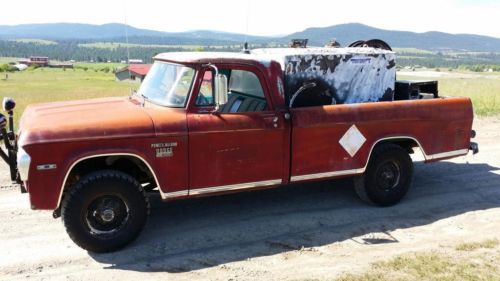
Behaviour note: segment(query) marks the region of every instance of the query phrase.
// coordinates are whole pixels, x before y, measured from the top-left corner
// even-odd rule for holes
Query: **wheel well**
[[[403,137],[399,138],[395,138],[385,139],[378,142],[375,144],[374,148],[382,144],[389,143],[395,144],[398,145],[404,149],[410,154],[411,154],[415,153],[414,148],[419,147],[421,152],[421,148],[419,144],[415,139],[411,138],[408,138]]]
[[[137,180],[142,184],[149,184],[151,188],[157,187],[157,182],[149,166],[140,158],[130,155],[109,155],[107,156],[101,156],[85,159],[78,162],[75,166],[71,168],[64,184],[64,190],[65,190],[74,184],[82,177],[88,174],[99,170],[110,169],[123,172],[131,176]]]

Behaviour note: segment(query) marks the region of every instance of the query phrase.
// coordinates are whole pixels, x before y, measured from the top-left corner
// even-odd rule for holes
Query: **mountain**
[[[311,28],[282,37],[248,36],[242,34],[204,30],[181,32],[164,32],[137,28],[122,24],[114,23],[99,25],[68,23],[54,23],[50,24],[27,24],[10,26],[0,25],[0,39],[17,39],[26,38],[56,40],[73,40],[103,42],[125,42],[125,29],[129,37],[129,42],[139,44],[199,45],[229,45],[242,44],[246,39],[249,43],[260,44],[268,43],[287,44],[292,38],[309,38],[309,45],[321,46],[334,37],[344,46],[356,40],[381,39],[389,43],[392,47],[407,48],[414,48],[437,51],[456,50],[490,52],[500,52],[500,38],[467,34],[451,34],[440,32],[430,32],[420,33],[380,29],[357,23],[342,24],[327,27]]]
[[[303,31],[291,34],[285,37],[286,39],[299,38],[309,38],[309,45],[316,45],[323,46],[329,39],[336,38],[344,47],[350,43],[358,40],[381,39],[389,43],[392,47],[405,48],[414,48],[428,50],[459,50],[489,52],[500,52],[500,38],[467,34],[451,34],[440,32],[430,32],[420,33],[379,29],[357,23],[351,23],[319,28],[309,28]]]
[[[82,40],[115,39],[121,38],[124,39],[126,32],[129,37],[142,37],[146,38],[157,37],[169,38],[180,41],[179,44],[187,44],[183,41],[196,42],[204,40],[222,43],[235,42],[239,43],[244,42],[245,38],[254,41],[259,41],[268,40],[268,37],[258,36],[246,36],[242,34],[205,30],[200,30],[184,32],[164,32],[152,30],[135,28],[129,25],[114,23],[99,25],[72,23],[51,23],[49,24],[27,24],[8,26],[10,25],[0,25],[0,38],[5,39],[20,39],[25,38],[55,40],[77,39]]]
[[[69,39],[95,39],[117,37],[124,36],[126,27],[129,36],[164,36],[164,33],[158,31],[136,28],[122,24],[112,23],[100,25],[96,25],[75,23],[50,23],[46,24],[26,24],[9,26],[7,25],[0,25],[0,38],[9,39],[29,38],[54,40]]]
[[[177,33],[163,33],[167,36],[171,36],[180,38],[193,39],[209,39],[221,41],[232,42],[240,44],[246,40],[254,42],[260,42],[275,41],[277,38],[262,36],[256,36],[225,32],[218,31],[202,30],[198,30],[194,31],[190,31]]]

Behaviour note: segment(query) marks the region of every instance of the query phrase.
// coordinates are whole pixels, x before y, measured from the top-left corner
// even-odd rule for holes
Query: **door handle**
[[[278,127],[278,123],[279,119],[276,115],[273,119],[273,127],[276,128]]]
[[[274,115],[274,116],[265,117],[264,119],[268,122],[272,122],[272,126],[275,128],[277,128],[278,127],[279,117]]]

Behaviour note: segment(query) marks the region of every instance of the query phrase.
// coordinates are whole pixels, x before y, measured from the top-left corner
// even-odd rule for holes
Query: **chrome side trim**
[[[62,196],[67,179],[70,173],[75,166],[80,162],[89,159],[98,157],[109,156],[131,156],[140,159],[148,168],[152,174],[155,180],[156,184],[157,185],[162,198],[166,198],[164,193],[163,193],[159,184],[159,182],[156,175],[154,171],[150,165],[145,159],[140,156],[136,154],[130,153],[108,153],[106,154],[97,154],[89,156],[84,157],[79,159],[74,162],[73,163],[67,171],[65,176],[61,187],[58,201],[56,209],[57,208],[59,208],[61,203]]]
[[[379,142],[387,140],[402,139],[410,139],[416,142],[422,152],[424,156],[425,160],[433,160],[463,155],[467,154],[469,150],[467,149],[463,149],[451,151],[428,155],[425,151],[420,143],[416,138],[408,136],[395,136],[393,137],[381,138],[374,143],[371,148],[367,159],[364,166],[360,168],[347,170],[310,174],[294,176],[291,177],[291,182],[307,180],[313,179],[326,178],[338,176],[349,175],[354,175],[364,173],[367,167],[370,158],[374,148]]]
[[[187,190],[180,190],[182,191],[170,192],[164,193],[164,195],[163,199],[168,199],[172,198],[188,196],[189,195],[189,191]]]
[[[467,154],[469,150],[467,149],[462,149],[460,150],[451,151],[447,152],[439,153],[431,155],[427,155],[428,158],[426,159],[431,160],[451,157],[463,155]]]
[[[347,175],[359,174],[364,172],[364,168],[360,168],[362,169],[355,169],[345,170],[330,172],[319,173],[302,175],[298,176],[292,176],[291,179],[292,182],[297,181],[307,180],[314,179],[332,177],[338,176]]]
[[[259,187],[275,185],[281,184],[283,180],[279,179],[274,179],[276,180],[272,180],[253,182],[245,183],[229,185],[204,188],[195,189],[189,190],[189,195],[197,195],[209,193],[220,192],[234,190],[245,189]]]

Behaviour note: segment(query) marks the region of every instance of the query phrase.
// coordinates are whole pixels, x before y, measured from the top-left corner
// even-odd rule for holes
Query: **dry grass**
[[[479,242],[475,242],[463,243],[456,246],[455,249],[458,251],[471,251],[479,249],[490,249],[494,248],[500,244],[498,243],[500,243],[498,239],[490,239]]]
[[[337,279],[337,281],[374,281],[393,280],[410,281],[417,280],[440,281],[483,280],[487,281],[500,280],[500,251],[496,248],[499,244],[499,240],[493,239],[480,242],[470,243],[463,243],[450,250],[440,251],[424,252],[401,255],[387,261],[376,262],[372,264],[369,270],[361,274],[346,274]]]

